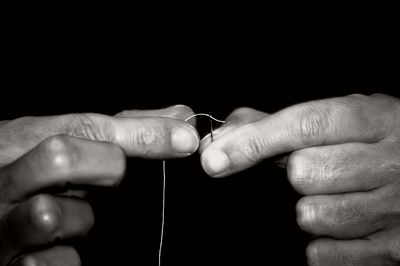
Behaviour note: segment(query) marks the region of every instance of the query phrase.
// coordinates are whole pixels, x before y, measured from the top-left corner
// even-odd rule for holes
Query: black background
[[[160,108],[175,104],[187,104],[196,112],[211,112],[215,117],[223,119],[237,107],[248,106],[268,112],[274,112],[292,104],[309,100],[349,94],[382,92],[395,95],[398,88],[398,59],[395,49],[394,37],[385,27],[360,24],[342,27],[334,23],[322,23],[305,19],[288,22],[284,17],[271,23],[263,19],[237,22],[222,20],[212,24],[203,16],[193,23],[172,18],[155,22],[152,17],[143,19],[114,15],[111,19],[103,14],[101,20],[95,19],[77,23],[74,17],[65,17],[64,21],[40,20],[20,25],[15,21],[3,40],[7,48],[3,50],[2,97],[1,115],[5,120],[27,115],[49,115],[74,112],[97,112],[111,114],[127,109],[145,109]],[[285,176],[285,170],[268,160],[253,168],[225,179],[212,179],[205,175],[199,164],[199,156],[197,154],[185,159],[167,161],[165,241],[163,252],[163,265],[290,265],[305,265],[304,249],[311,238],[296,226],[295,204],[300,196],[292,190]],[[84,265],[157,265],[161,220],[162,162],[129,158],[127,174],[120,187],[108,190],[93,189],[88,197],[95,210],[96,224],[88,237],[76,243]],[[209,129],[209,120],[198,118],[198,129],[204,133]]]

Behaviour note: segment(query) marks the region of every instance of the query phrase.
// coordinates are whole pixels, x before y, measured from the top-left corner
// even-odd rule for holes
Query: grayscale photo
[[[385,34],[380,26],[373,34],[367,25],[365,30],[347,25],[348,32],[336,29],[337,25],[304,24],[300,21],[277,27],[255,23],[260,27],[235,25],[225,26],[194,24],[147,21],[134,24],[128,17],[122,16],[106,23],[74,20],[21,23],[5,34],[2,66],[0,120],[0,266],[89,266],[93,265],[188,266],[260,265],[327,266],[394,266],[400,264],[400,106],[398,46],[391,47],[393,34]],[[370,42],[374,33],[379,44]]]

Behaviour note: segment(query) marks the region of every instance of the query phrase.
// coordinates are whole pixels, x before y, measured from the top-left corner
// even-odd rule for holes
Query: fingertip
[[[193,129],[189,127],[179,127],[173,129],[171,137],[171,145],[175,152],[179,153],[190,154],[194,152],[198,149],[200,141],[197,132]]]
[[[203,168],[206,173],[212,177],[222,177],[225,172],[229,169],[230,163],[229,158],[226,153],[219,149],[209,149],[211,150],[207,150],[202,153],[201,158],[201,163]]]

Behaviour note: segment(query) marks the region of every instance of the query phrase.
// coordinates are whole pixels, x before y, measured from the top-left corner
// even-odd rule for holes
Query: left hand
[[[184,119],[193,115],[193,111],[188,107],[179,105],[163,109],[153,110],[133,110],[120,113],[115,117],[91,113],[36,117],[24,117],[0,123],[0,266],[39,265],[77,266],[82,264],[79,255],[71,241],[83,237],[91,230],[94,222],[94,213],[89,203],[83,196],[88,188],[95,186],[109,187],[118,185],[124,176],[126,155],[150,159],[183,158],[193,153],[197,149],[199,137],[194,127],[195,119],[185,123]],[[143,174],[136,170],[137,175]]]
[[[215,131],[213,143],[208,136],[203,139],[200,147],[202,166],[209,175],[216,177],[227,176],[250,167],[267,158],[285,153],[290,153],[287,162],[287,170],[289,181],[298,192],[305,195],[297,204],[297,216],[299,225],[303,230],[320,237],[307,247],[308,264],[326,266],[335,265],[398,265],[400,261],[400,100],[390,96],[378,94],[370,96],[358,95],[316,101],[295,105],[271,115],[247,108],[242,108],[235,111],[227,118],[227,123]]]

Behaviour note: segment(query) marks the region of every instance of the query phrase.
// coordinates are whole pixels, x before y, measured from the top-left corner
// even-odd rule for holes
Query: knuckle
[[[231,115],[235,115],[246,114],[251,113],[255,111],[255,109],[248,107],[243,106],[241,107],[240,107],[234,110]]]
[[[345,107],[350,108],[349,111],[352,111],[357,115],[361,117],[363,113],[366,109],[366,107],[369,108],[374,104],[374,100],[375,96],[369,96],[361,94],[352,94],[342,98],[341,104]],[[376,97],[379,98],[379,96]]]
[[[117,117],[131,117],[131,115],[132,111],[128,110],[124,110],[114,115]]]
[[[67,127],[66,132],[67,135],[86,139],[102,141],[111,141],[115,139],[115,135],[111,123],[106,119],[101,119],[102,123],[97,123],[94,115],[86,114],[73,114],[69,119],[70,121]]]
[[[397,118],[400,113],[400,99],[389,95],[378,93],[374,94],[373,93],[370,97],[382,104],[381,105],[383,110],[387,110],[390,112],[394,113],[396,116]]]
[[[363,106],[362,110],[364,116],[371,116],[376,118],[376,122],[372,125],[371,125],[369,130],[373,132],[380,137],[381,140],[387,138],[391,136],[398,140],[398,136],[400,121],[400,99],[389,95],[380,93],[376,93],[369,96],[364,96],[365,98],[361,105]]]
[[[365,135],[369,135],[376,136],[378,140],[386,139],[394,129],[394,126],[397,124],[400,113],[400,100],[391,96],[383,94],[374,94],[369,96],[358,94],[354,95],[350,95],[344,98],[343,103],[346,111],[357,118],[357,122],[360,136]]]
[[[238,151],[238,152],[243,159],[252,163],[256,163],[262,159],[262,155],[264,148],[265,144],[259,138],[255,137],[246,137],[243,142],[238,145],[240,151]]]
[[[232,111],[226,119],[226,120],[231,122],[234,121],[240,121],[242,116],[250,112],[251,108],[245,107],[239,107]]]
[[[258,120],[263,118],[267,116],[267,114],[265,113],[249,107],[240,107],[236,109],[225,119],[230,122],[239,123],[247,123],[249,122]]]
[[[392,96],[386,94],[380,93],[373,93],[375,94],[371,94],[370,97],[373,98],[379,99],[383,99],[387,101],[397,100],[399,99]]]
[[[72,144],[67,136],[61,135],[53,136],[45,140],[42,144],[43,154],[42,152],[43,158],[43,163],[48,167],[53,170],[58,171],[67,172],[71,170],[76,160],[76,150]]]
[[[53,233],[57,231],[60,225],[60,217],[61,211],[58,205],[54,199],[50,196],[46,195],[37,195],[31,199],[30,211],[30,215],[29,219],[31,220],[33,225],[37,231],[44,233]]]
[[[348,98],[351,98],[355,104],[357,104],[360,106],[371,108],[371,106],[374,106],[378,108],[378,112],[379,110],[384,111],[382,110],[392,111],[400,108],[400,99],[386,94],[379,93],[375,93],[368,96],[359,94],[354,95],[349,95]]]
[[[261,134],[258,133],[259,129],[253,124],[247,124],[242,127],[238,133],[239,134],[235,140],[239,140],[233,144],[230,151],[231,156],[237,158],[241,161],[249,162],[253,164],[257,163],[263,158],[263,154],[266,149],[267,144],[264,139],[260,138]]]
[[[364,101],[364,100],[368,99],[368,96],[367,96],[363,94],[358,93],[354,93],[349,95],[348,94],[347,98],[352,98],[356,100],[360,100]]]
[[[331,119],[330,112],[328,108],[323,108],[315,106],[311,106],[305,110],[300,114],[299,123],[299,134],[304,145],[307,146],[315,142],[315,140],[323,143],[324,139],[323,138],[328,135],[332,132]]]
[[[289,155],[287,166],[287,171],[288,179],[296,191],[302,194],[307,194],[308,191],[311,184],[311,174],[309,166],[308,168],[308,163],[306,158],[301,151],[296,151]]]
[[[297,202],[296,206],[296,210],[297,222],[300,228],[305,231],[308,232],[312,232],[315,223],[316,215],[316,209],[314,205],[308,197],[303,197]]]
[[[383,97],[387,97],[387,95],[382,93],[374,93],[370,95],[370,97],[377,98]]]

